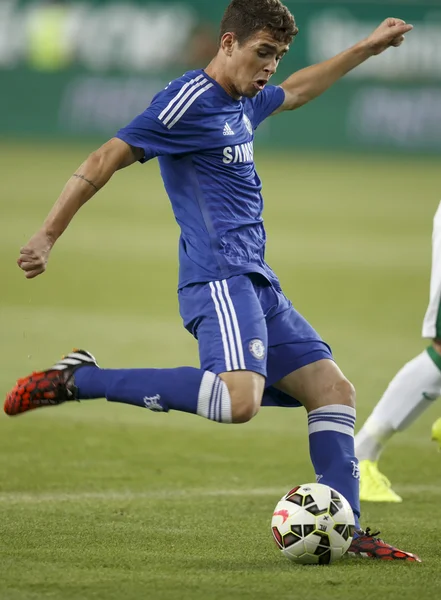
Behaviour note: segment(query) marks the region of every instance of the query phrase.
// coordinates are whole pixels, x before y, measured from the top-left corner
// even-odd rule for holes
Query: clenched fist
[[[43,273],[46,269],[48,258],[53,245],[53,243],[47,234],[43,231],[39,231],[33,236],[25,246],[20,249],[20,255],[17,261],[18,266],[24,271],[27,279],[31,279]]]
[[[400,46],[404,41],[405,34],[412,30],[413,26],[400,19],[394,18],[387,18],[367,39],[368,46],[374,56],[382,53],[391,46],[396,47]]]

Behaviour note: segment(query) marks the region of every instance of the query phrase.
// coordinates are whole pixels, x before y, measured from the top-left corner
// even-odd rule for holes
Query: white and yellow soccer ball
[[[312,483],[295,487],[280,500],[275,508],[271,524],[272,532],[276,543],[282,554],[292,561],[299,564],[329,564],[338,560],[345,554],[351,543],[355,529],[354,514],[348,502],[340,493],[325,485],[317,483]]]

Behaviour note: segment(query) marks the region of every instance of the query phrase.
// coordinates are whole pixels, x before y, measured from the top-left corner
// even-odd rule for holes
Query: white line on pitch
[[[287,491],[282,488],[254,488],[252,489],[196,489],[190,490],[174,489],[139,492],[129,490],[125,491],[70,492],[42,493],[10,492],[0,493],[0,503],[28,504],[26,503],[38,504],[54,502],[78,502],[90,500],[95,501],[127,501],[147,499],[170,500],[184,500],[189,498],[206,497],[235,497],[258,496],[274,496],[275,501]],[[395,489],[401,493],[412,496],[416,494],[427,493],[441,496],[441,484],[427,485],[408,485],[396,486]]]
[[[77,492],[39,493],[30,493],[12,492],[0,493],[0,503],[34,503],[57,502],[73,502],[90,500],[105,501],[126,501],[142,499],[163,499],[174,500],[201,497],[216,497],[221,496],[228,497],[239,496],[237,497],[252,496],[270,496],[274,495],[277,498],[287,492],[280,488],[257,488],[255,489],[222,489],[218,490],[196,489],[189,490],[177,489],[173,489],[138,492],[129,490],[125,491]]]

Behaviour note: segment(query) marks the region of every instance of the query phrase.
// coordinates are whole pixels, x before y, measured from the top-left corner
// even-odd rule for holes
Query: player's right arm
[[[142,159],[144,154],[143,150],[132,146],[118,138],[112,138],[100,148],[91,154],[87,159],[76,171],[68,181],[40,229],[20,251],[20,255],[17,261],[20,268],[25,272],[26,278],[31,279],[41,274],[45,271],[50,252],[57,239],[61,236],[78,210],[105,185],[116,171],[126,167]]]
[[[116,133],[115,137],[91,154],[88,158],[70,178],[41,228],[21,250],[18,264],[29,280],[45,272],[50,252],[57,239],[61,236],[78,210],[107,183],[115,172],[138,161],[144,163],[159,156],[176,154],[181,155],[198,151],[203,143],[204,129],[201,125],[201,115],[199,103],[203,98],[203,94],[213,86],[204,79],[202,73],[195,72],[196,79],[186,77],[175,81],[155,97],[147,109]],[[193,85],[200,80],[206,86]]]

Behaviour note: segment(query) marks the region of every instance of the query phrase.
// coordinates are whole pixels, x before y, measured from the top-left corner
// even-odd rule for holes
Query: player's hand
[[[17,261],[18,266],[24,271],[27,279],[31,279],[43,273],[46,269],[49,256],[53,243],[47,234],[43,231],[39,231],[33,236],[25,246],[20,249],[20,255]]]
[[[398,47],[404,42],[405,34],[412,30],[413,26],[400,19],[394,18],[388,18],[368,37],[366,41],[371,52],[374,56],[380,54],[390,47]]]

